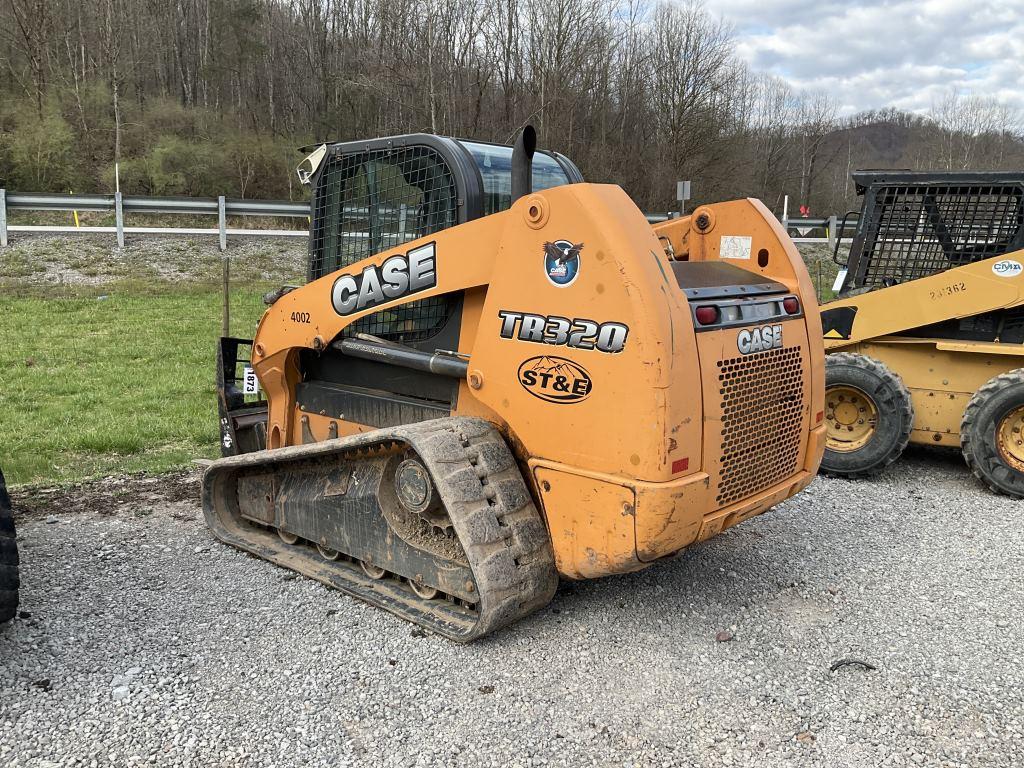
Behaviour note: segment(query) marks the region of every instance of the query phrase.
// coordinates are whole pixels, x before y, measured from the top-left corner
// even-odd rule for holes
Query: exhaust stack
[[[514,146],[511,161],[511,203],[515,203],[518,199],[532,192],[532,161],[536,145],[536,132],[532,125],[526,125],[521,132]]]

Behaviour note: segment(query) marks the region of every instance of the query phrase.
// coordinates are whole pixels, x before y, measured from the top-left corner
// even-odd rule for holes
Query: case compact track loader
[[[525,129],[514,148],[421,134],[319,147],[299,172],[313,186],[309,283],[273,294],[253,340],[222,338],[219,373],[223,457],[205,470],[203,495],[206,518],[217,537],[452,638],[468,642],[548,603],[561,576],[580,579],[634,571],[751,517],[797,492],[812,481],[823,449],[823,346],[813,289],[798,253],[772,215],[758,201],[746,200],[700,207],[692,216],[652,228],[630,199],[616,186],[585,184],[572,162],[555,152],[534,152],[533,129]],[[266,400],[245,394],[249,362]]]
[[[826,419],[829,440],[821,469],[830,474],[855,477],[877,472],[898,458],[908,443],[960,447],[973,473],[995,491],[1021,498],[1024,492],[1024,173],[861,171],[853,175],[864,202],[849,256],[840,275],[840,300],[827,304],[822,313],[827,359]]]

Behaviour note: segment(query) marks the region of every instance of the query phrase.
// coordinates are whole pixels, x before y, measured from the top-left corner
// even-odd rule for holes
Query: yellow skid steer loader
[[[958,447],[975,475],[996,492],[1024,497],[1024,173],[864,171],[853,174],[863,203],[851,250],[837,281],[841,298],[824,306],[822,316],[826,351],[826,421],[828,437],[822,472],[853,478],[876,473],[898,458],[908,443]]]

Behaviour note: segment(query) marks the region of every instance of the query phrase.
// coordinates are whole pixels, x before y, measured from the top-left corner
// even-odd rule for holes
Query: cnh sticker
[[[526,391],[538,398],[552,403],[565,404],[579,402],[587,398],[592,390],[592,381],[587,371],[580,365],[564,358],[553,356],[538,356],[526,360],[520,366],[518,372],[519,381]]]
[[[1021,274],[1024,268],[1020,262],[1009,259],[1005,259],[999,261],[992,265],[992,270],[995,275],[1002,277],[1015,277]]]

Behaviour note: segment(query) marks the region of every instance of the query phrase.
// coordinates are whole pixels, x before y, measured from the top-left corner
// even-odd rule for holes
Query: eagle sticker
[[[557,241],[544,243],[544,267],[548,280],[557,287],[565,287],[571,285],[578,276],[580,269],[580,252],[583,247],[583,243],[575,244],[566,240],[555,240]]]

